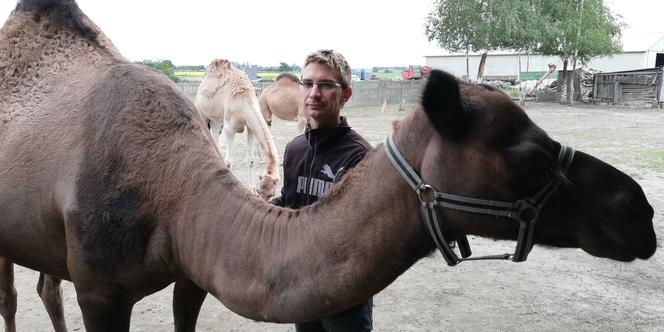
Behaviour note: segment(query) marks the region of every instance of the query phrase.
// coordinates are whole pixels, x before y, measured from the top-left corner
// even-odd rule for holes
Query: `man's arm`
[[[283,198],[283,189],[281,195],[273,198],[269,201],[272,204],[277,206],[284,207],[285,205],[285,201]]]

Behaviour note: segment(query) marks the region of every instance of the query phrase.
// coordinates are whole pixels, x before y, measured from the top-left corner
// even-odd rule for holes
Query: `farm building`
[[[626,36],[623,41],[623,52],[610,57],[593,57],[586,67],[597,71],[608,72],[634,70],[664,66],[664,35],[658,34],[647,34],[635,36]],[[486,60],[484,75],[486,79],[533,79],[547,70],[549,64],[555,64],[559,70],[563,68],[562,60],[556,56],[530,55],[520,55],[512,53],[489,53]],[[466,75],[466,55],[447,54],[445,55],[425,55],[425,63],[430,67],[447,71],[459,77]],[[469,55],[469,71],[471,78],[476,77],[481,56],[479,54]]]

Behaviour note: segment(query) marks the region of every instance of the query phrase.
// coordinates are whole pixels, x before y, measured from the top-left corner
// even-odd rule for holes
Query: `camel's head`
[[[280,74],[276,77],[275,82],[278,82],[282,80],[288,80],[295,83],[299,83],[300,81],[298,77],[291,73],[285,72]],[[298,87],[299,89],[299,84]]]
[[[279,181],[279,176],[272,174],[266,174],[264,175],[259,175],[259,181],[258,186],[256,189],[257,194],[263,199],[268,200],[275,194],[276,188]]]
[[[231,69],[234,68],[232,64],[232,63],[225,59],[214,59],[210,64],[208,67],[208,72],[213,73],[220,73]]]
[[[532,237],[536,243],[555,246],[580,248],[593,255],[623,261],[650,257],[656,249],[656,238],[653,229],[653,210],[640,186],[632,178],[610,165],[577,150],[569,164],[563,163],[566,149],[533,123],[526,113],[505,94],[491,87],[460,82],[451,75],[434,70],[429,78],[423,94],[421,105],[424,112],[411,112],[408,118],[417,121],[418,128],[400,132],[400,142],[412,148],[411,159],[420,161],[416,163],[423,180],[441,194],[439,212],[442,231],[454,239],[456,235],[473,234],[502,239],[516,239],[520,229],[520,222],[504,216],[496,217],[493,213],[498,205],[496,201],[512,203],[528,198],[533,200],[510,206],[511,215],[524,219],[535,226]],[[528,207],[529,202],[540,202],[539,195],[546,186],[556,187],[539,211],[529,208],[520,213],[519,207]],[[422,137],[428,137],[426,144],[422,144]],[[451,198],[442,194],[456,195]]]

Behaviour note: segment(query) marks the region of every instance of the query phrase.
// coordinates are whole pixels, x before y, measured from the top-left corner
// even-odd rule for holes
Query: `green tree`
[[[620,39],[621,35],[620,29],[622,25],[618,17],[614,17],[608,8],[604,6],[603,0],[559,0],[555,1],[542,1],[542,14],[547,17],[549,21],[547,25],[549,28],[538,50],[541,54],[559,56],[563,61],[563,73],[567,73],[567,66],[571,61],[573,74],[576,70],[578,63],[585,64],[593,57],[616,54],[622,50]],[[567,83],[567,104],[573,104],[573,87],[574,75],[570,75],[566,77]]]
[[[477,52],[487,48],[486,41],[486,30],[482,21],[482,15],[485,11],[485,0],[436,0],[435,4],[435,8],[427,17],[425,23],[425,34],[429,41],[436,40],[440,46],[452,52],[463,52],[466,56],[466,77],[469,78],[469,56],[470,51]]]
[[[143,64],[152,68],[154,68],[155,61],[148,59],[146,59],[141,61],[136,61],[135,63]]]
[[[206,69],[204,65],[185,65],[181,66],[177,66],[176,65],[175,70],[180,71],[205,71]]]
[[[290,72],[292,70],[290,65],[289,65],[285,62],[280,62],[280,65],[278,70],[282,72]]]
[[[178,82],[179,80],[175,75],[175,67],[171,61],[169,60],[161,59],[154,62],[154,68],[162,73],[175,82]]]
[[[541,4],[543,0],[495,0],[491,8],[493,17],[499,18],[490,23],[493,41],[490,43],[496,48],[515,51],[519,56],[519,72],[521,69],[520,59],[521,54],[531,54],[541,45],[541,41],[544,37],[545,33],[549,28],[547,19],[542,17]]]
[[[521,52],[529,52],[537,48],[539,40],[542,36],[540,22],[544,21],[540,17],[539,3],[546,0],[436,0],[436,8],[427,18],[425,22],[425,34],[430,41],[436,40],[440,46],[453,52],[464,52],[466,56],[466,74],[469,79],[469,72],[468,55],[470,51],[475,52],[482,52],[477,77],[478,81],[482,78],[488,52],[500,49],[509,49]]]

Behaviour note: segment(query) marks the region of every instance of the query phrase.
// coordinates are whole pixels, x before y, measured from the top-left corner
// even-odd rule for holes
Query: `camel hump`
[[[294,82],[299,83],[299,78],[295,75],[291,73],[281,73],[276,77],[275,81],[278,81],[283,78],[286,79],[286,78],[291,80]]]
[[[38,22],[44,17],[49,17],[49,22],[55,26],[55,28],[70,29],[96,43],[96,38],[99,32],[84,21],[85,16],[74,0],[20,0],[17,4],[15,12],[29,12],[33,14],[33,19]]]

